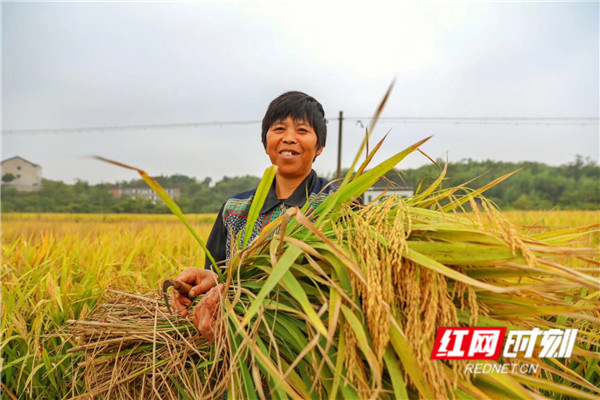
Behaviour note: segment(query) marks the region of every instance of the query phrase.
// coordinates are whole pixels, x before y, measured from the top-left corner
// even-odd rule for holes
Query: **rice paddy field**
[[[204,266],[204,255],[199,245],[174,215],[121,215],[57,214],[3,214],[2,218],[1,303],[1,337],[2,399],[21,399],[36,398],[61,399],[75,394],[81,382],[73,381],[73,372],[78,360],[67,350],[75,345],[64,331],[67,320],[84,319],[107,287],[132,292],[157,292],[161,282],[177,275],[183,268]],[[503,214],[521,229],[531,233],[600,223],[600,213],[593,211],[511,211]],[[208,237],[215,215],[191,215],[186,218],[204,241]],[[585,236],[573,245],[594,248],[600,247],[600,236],[597,232]]]
[[[137,292],[157,289],[160,281],[177,275],[182,268],[203,266],[203,254],[198,244],[175,217],[170,215],[87,215],[43,214],[4,214],[2,218],[2,323],[2,378],[3,398],[12,398],[11,393],[17,398],[64,398],[71,386],[72,359],[65,351],[73,345],[59,335],[67,320],[85,317],[107,287]],[[203,238],[208,237],[215,215],[188,216],[191,223]]]

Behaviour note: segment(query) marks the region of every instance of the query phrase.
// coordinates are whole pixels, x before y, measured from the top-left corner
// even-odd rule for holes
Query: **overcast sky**
[[[592,123],[560,125],[554,124],[411,123],[386,121],[378,126],[373,141],[392,129],[376,163],[426,136],[435,135],[422,149],[434,158],[518,161],[527,160],[557,165],[572,162],[577,154],[599,160],[599,3],[459,3],[443,4],[289,3],[12,3],[2,2],[2,160],[18,155],[42,166],[44,177],[71,183],[78,178],[93,183],[137,178],[132,172],[83,157],[92,153],[131,164],[153,175],[181,173],[199,178],[262,174],[269,162],[260,142],[260,124],[46,133],[5,132],[23,130],[261,120],[271,99],[288,90],[301,90],[320,100],[330,121],[327,148],[313,166],[321,175],[333,172],[336,167],[339,110],[347,117],[370,117],[394,76],[398,81],[382,117],[561,118],[592,118]],[[360,123],[351,119],[344,121],[343,165],[348,167],[365,132]],[[428,162],[422,155],[413,155],[399,166],[410,169]]]

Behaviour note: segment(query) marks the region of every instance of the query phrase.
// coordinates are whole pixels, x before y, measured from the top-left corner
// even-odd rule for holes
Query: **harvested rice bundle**
[[[183,389],[191,396],[200,395],[207,384],[206,374],[214,365],[211,361],[209,344],[200,338],[193,326],[186,321],[173,316],[167,309],[159,296],[151,294],[133,294],[109,289],[95,308],[91,316],[84,320],[68,320],[70,333],[79,345],[70,349],[69,353],[81,354],[75,374],[74,381],[83,380],[84,390],[80,397],[124,398],[177,398],[177,393]]]
[[[501,391],[517,397],[534,398],[538,389],[591,399],[600,393],[594,383],[600,377],[595,369],[599,342],[598,279],[585,271],[565,266],[577,259],[598,257],[598,249],[577,249],[558,245],[564,238],[593,230],[599,227],[543,235],[544,239],[520,233],[482,198],[477,199],[483,209],[472,215],[455,207],[473,197],[468,196],[450,201],[448,211],[421,208],[427,197],[407,199],[391,198],[361,208],[339,205],[317,228],[301,213],[296,214],[297,225],[282,237],[276,234],[239,254],[233,258],[230,275],[239,274],[231,288],[246,288],[251,301],[225,299],[229,348],[236,348],[241,362],[231,365],[231,384],[245,396],[252,397],[250,389],[259,384],[250,372],[257,365],[277,395],[299,398],[387,398],[417,396],[425,398],[486,397]],[[541,364],[538,377],[517,372],[501,379],[493,374],[474,378],[465,372],[465,361],[457,360],[445,362],[430,359],[436,331],[441,326],[494,326],[512,329],[561,329],[577,327],[580,335],[569,366],[588,371],[588,375],[561,373],[570,367],[557,360],[518,360]],[[258,275],[260,284],[249,287],[242,279]],[[451,192],[433,191],[431,196],[447,195]],[[597,274],[597,262],[587,265]]]

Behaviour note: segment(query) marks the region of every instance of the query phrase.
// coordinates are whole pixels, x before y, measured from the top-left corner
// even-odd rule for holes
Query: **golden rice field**
[[[204,267],[204,255],[198,244],[174,215],[100,215],[78,214],[6,214],[2,216],[1,305],[1,338],[2,398],[63,398],[69,394],[74,360],[62,350],[73,345],[67,341],[61,331],[67,319],[80,319],[87,315],[106,287],[118,288],[130,291],[158,290],[159,282],[177,275],[181,269],[191,267]],[[539,231],[600,223],[600,212],[596,211],[511,211],[503,214],[510,220],[524,229]],[[204,240],[208,237],[215,215],[188,215],[188,221]],[[580,242],[581,246],[599,248],[600,236],[596,231]]]

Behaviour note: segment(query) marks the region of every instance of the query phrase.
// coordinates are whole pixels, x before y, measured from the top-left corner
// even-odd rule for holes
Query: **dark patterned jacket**
[[[279,200],[275,192],[275,180],[272,185],[254,227],[248,243],[258,236],[263,227],[283,214],[288,208],[296,206],[301,208],[308,200],[309,204],[307,215],[313,212],[329,195],[336,187],[324,179],[317,176],[313,169],[311,172],[288,199]],[[256,189],[233,195],[222,206],[210,234],[206,245],[217,263],[230,258],[231,250],[231,240],[241,231],[241,241],[243,242],[245,229],[249,211]],[[212,268],[207,256],[205,267],[207,269]]]

